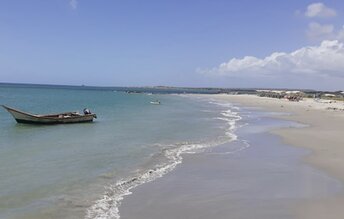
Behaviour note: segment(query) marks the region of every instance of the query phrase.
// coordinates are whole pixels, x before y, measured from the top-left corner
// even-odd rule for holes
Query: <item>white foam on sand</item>
[[[182,155],[186,154],[202,152],[207,148],[212,147],[232,141],[237,140],[237,135],[233,132],[236,128],[236,124],[241,118],[238,113],[233,111],[233,109],[238,109],[229,104],[224,104],[217,102],[211,102],[226,108],[225,110],[221,112],[222,117],[216,117],[216,118],[227,122],[225,133],[225,135],[211,142],[203,143],[199,143],[185,142],[173,145],[164,145],[161,154],[165,159],[163,163],[156,164],[153,168],[137,173],[136,175],[129,178],[119,180],[114,184],[109,186],[103,196],[103,197],[96,201],[91,207],[87,209],[86,218],[89,219],[116,219],[120,218],[119,207],[125,196],[132,194],[132,189],[145,183],[150,182],[163,176],[174,169],[178,164],[182,163],[183,158]],[[235,151],[230,152],[235,154]]]

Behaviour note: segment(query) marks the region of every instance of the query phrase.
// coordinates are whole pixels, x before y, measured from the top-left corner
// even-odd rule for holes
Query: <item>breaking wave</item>
[[[132,189],[145,183],[150,182],[163,176],[174,169],[178,164],[182,163],[183,158],[182,155],[189,153],[196,153],[204,151],[205,149],[231,141],[237,140],[237,137],[234,132],[236,128],[236,124],[241,118],[238,113],[233,111],[233,109],[238,109],[231,105],[215,102],[210,102],[227,108],[221,112],[222,117],[216,117],[215,119],[226,121],[225,136],[220,136],[212,142],[205,142],[199,143],[185,142],[172,145],[158,145],[163,148],[158,156],[163,158],[163,161],[146,170],[140,171],[134,176],[120,180],[106,188],[106,190],[102,197],[94,203],[91,207],[87,209],[86,218],[91,219],[120,219],[119,207],[125,196],[132,194]]]

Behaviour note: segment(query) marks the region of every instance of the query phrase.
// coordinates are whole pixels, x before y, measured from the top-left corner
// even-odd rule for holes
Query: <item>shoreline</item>
[[[214,159],[205,158],[206,154],[193,157],[186,155],[186,162],[163,178],[144,185],[134,190],[132,195],[123,200],[120,212],[125,213],[120,218],[136,218],[139,214],[143,218],[173,218],[177,215],[188,216],[188,218],[208,218],[204,215],[217,218],[228,218],[228,213],[225,208],[231,206],[223,206],[226,201],[241,209],[244,206],[239,205],[230,197],[226,197],[219,203],[217,198],[211,196],[215,192],[216,196],[224,197],[226,196],[227,186],[210,179],[209,184],[215,183],[215,187],[211,187],[202,184],[207,183],[212,172],[217,172],[219,167],[219,173],[213,177],[223,180],[227,183],[231,183],[236,179],[228,178],[223,174],[237,170],[226,165],[231,164],[230,160],[223,161],[222,165],[227,166],[228,170],[218,165],[212,163],[222,162],[222,157],[218,157]],[[311,129],[311,134],[318,130],[312,130],[320,124],[313,124],[314,116],[319,116],[319,112],[324,114],[323,109],[317,107],[313,113],[313,105],[305,107],[293,102],[285,102],[280,100],[247,95],[239,95],[235,96],[219,94],[220,95],[195,95],[236,104],[245,107],[259,107],[258,111],[289,113],[286,115],[276,115],[267,117],[285,120],[286,122],[291,121],[304,124],[308,124],[311,126],[303,128],[295,127],[276,128],[265,132],[275,136],[279,136],[281,143],[290,146],[300,146],[309,149],[313,152],[312,148],[299,144],[296,138],[303,142],[314,144],[301,136],[294,137],[295,133],[288,133],[289,130],[296,130],[296,132]],[[266,218],[266,215],[275,214],[273,218],[279,218],[278,215],[291,215],[297,218],[334,218],[341,218],[342,212],[340,208],[342,201],[341,196],[336,196],[338,190],[335,194],[327,195],[323,197],[300,198],[295,192],[294,198],[290,198],[287,194],[282,195],[282,199],[275,199],[272,194],[266,198],[274,201],[266,202],[263,209],[259,210],[262,216],[256,218]],[[319,190],[325,194],[329,194],[334,184],[328,184],[327,180],[331,180],[331,178],[321,174],[309,170],[299,176],[302,178],[311,178],[315,175],[321,176],[320,179],[316,178],[313,183],[306,180],[304,190],[307,190],[307,184],[311,183],[313,191],[310,193],[314,195]],[[240,210],[229,214],[240,218],[245,218],[239,212],[246,216],[251,215],[246,218],[252,218],[253,215]],[[185,205],[198,210],[201,213],[194,213],[189,211],[186,207],[177,203],[178,198]],[[268,168],[263,169],[261,174],[269,178],[269,180],[274,180],[274,177],[269,176],[271,170]],[[340,178],[336,175],[331,173],[325,169],[307,161],[306,162],[336,178]],[[203,185],[202,189],[207,192],[202,194],[190,185],[198,184]],[[206,208],[209,203],[212,207],[211,211],[217,211],[219,208],[222,212],[212,212],[213,214],[207,212],[202,208]],[[198,201],[190,206],[190,202],[195,202],[194,198],[199,196],[203,198],[205,203],[198,203]],[[184,173],[191,167],[192,174],[197,174],[197,178]],[[275,192],[280,193],[287,188],[293,189],[293,185],[285,188],[279,188]],[[300,159],[311,157],[314,152],[308,155],[299,155]],[[251,184],[254,179],[251,175],[251,180],[240,182],[246,184]],[[289,206],[287,211],[286,209],[275,210],[276,207],[279,208],[284,205]],[[205,166],[202,162],[195,165],[200,156],[204,160]],[[139,212],[132,212],[132,208],[139,205]],[[292,175],[299,171],[296,169],[288,173]],[[225,192],[216,190],[219,185]],[[168,207],[161,203],[166,201],[169,203]],[[270,189],[259,188],[267,193]],[[321,181],[323,185],[314,190]],[[253,204],[249,202],[253,206],[259,205],[259,202]],[[186,183],[184,177],[190,178]],[[307,112],[306,118],[302,111]],[[158,204],[161,208],[153,207]],[[337,119],[335,115],[335,121],[338,125]],[[290,138],[295,140],[292,142],[288,139]],[[281,170],[277,168],[277,172],[286,170]],[[340,137],[337,137],[340,145]],[[244,195],[248,191],[242,191]],[[250,158],[254,159],[257,154]],[[328,136],[324,139],[328,141]],[[265,144],[270,141],[265,140]],[[271,173],[275,174],[276,170]],[[169,210],[170,207],[174,210]],[[323,118],[321,116],[321,123]],[[263,166],[267,164],[262,163]],[[203,180],[198,181],[199,178]],[[232,192],[231,190],[227,195]]]
[[[330,109],[337,108],[344,109],[344,102],[335,102],[329,103],[329,101],[321,103],[315,101],[311,99],[307,99],[299,102],[291,102],[287,100],[262,97],[251,95],[225,95],[221,94],[211,96],[216,99],[226,100],[247,107],[257,107],[265,111],[271,111],[275,112],[286,113],[286,115],[276,115],[275,117],[286,120],[296,122],[307,126],[300,128],[291,127],[274,129],[269,132],[281,137],[283,142],[292,146],[305,148],[310,150],[310,154],[302,157],[302,161],[324,172],[337,179],[344,185],[344,140],[343,136],[344,124],[344,110],[335,111]],[[343,191],[335,196],[330,198],[313,200],[308,200],[302,203],[298,208],[298,212],[299,218],[310,218],[314,219],[321,218],[329,218],[338,219],[343,217],[344,211],[342,207],[344,204],[344,194]]]
[[[331,156],[333,152],[339,153],[343,156],[336,156],[336,158],[344,158],[344,150],[340,146],[344,145],[344,140],[341,135],[344,129],[344,112],[339,111],[327,110],[326,108],[332,106],[328,104],[324,105],[308,100],[304,102],[291,102],[286,100],[261,97],[250,95],[224,95],[212,95],[210,96],[224,100],[228,100],[234,103],[249,107],[258,107],[265,111],[270,111],[284,113],[287,115],[276,115],[275,117],[299,123],[308,126],[301,128],[281,128],[272,130],[271,132],[280,136],[287,143],[293,146],[299,146],[309,149],[313,152],[304,159],[308,163],[326,171],[331,175],[339,179],[344,183],[344,161],[337,160],[325,159],[328,158],[335,158]],[[327,148],[328,144],[336,146],[336,148]],[[337,103],[336,105],[341,104],[344,108],[344,102],[342,103]],[[319,145],[319,141],[324,144],[323,146]],[[340,162],[342,166],[338,166],[337,162]],[[322,133],[317,135],[313,133]]]

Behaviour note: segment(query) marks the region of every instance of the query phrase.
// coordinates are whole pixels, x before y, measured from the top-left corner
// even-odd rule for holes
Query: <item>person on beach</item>
[[[83,111],[85,116],[86,115],[91,114],[91,111],[87,108],[86,107]]]

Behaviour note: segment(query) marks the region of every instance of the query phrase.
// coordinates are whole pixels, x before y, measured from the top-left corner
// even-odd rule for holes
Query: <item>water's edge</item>
[[[92,218],[112,218],[119,219],[120,217],[119,207],[125,196],[131,195],[133,189],[141,185],[155,180],[174,170],[176,166],[182,163],[184,154],[200,153],[207,149],[233,141],[237,139],[237,135],[235,133],[237,122],[242,119],[238,112],[238,108],[229,103],[224,103],[212,100],[207,103],[214,104],[226,108],[216,119],[225,121],[227,124],[224,134],[213,141],[209,142],[184,142],[173,145],[159,145],[163,148],[159,154],[153,156],[159,156],[165,158],[160,162],[155,164],[149,169],[144,171],[140,171],[135,175],[119,180],[112,185],[108,186],[103,196],[87,209],[85,218],[89,219]]]

